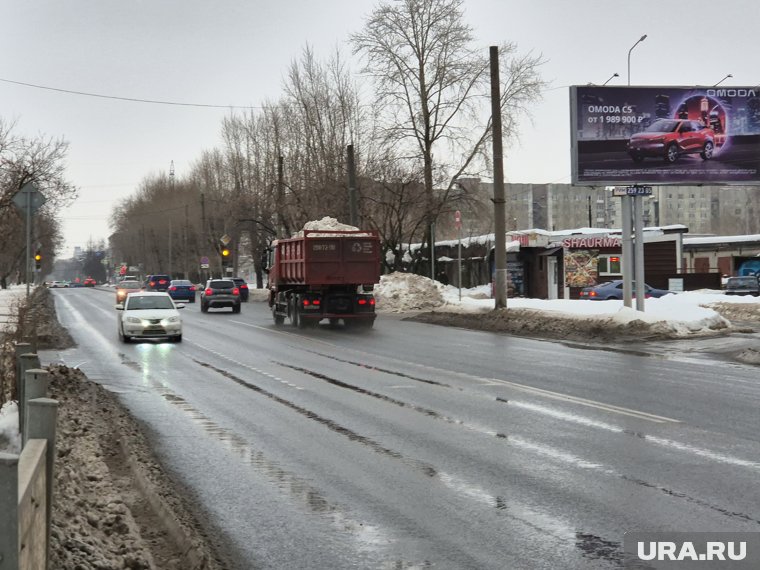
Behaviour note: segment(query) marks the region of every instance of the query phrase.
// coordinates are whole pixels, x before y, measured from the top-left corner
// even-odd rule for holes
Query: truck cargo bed
[[[276,267],[277,279],[282,284],[300,284],[312,286],[320,286],[379,283],[380,274],[380,241],[376,231],[330,231],[305,230],[303,236],[276,241],[278,266]]]

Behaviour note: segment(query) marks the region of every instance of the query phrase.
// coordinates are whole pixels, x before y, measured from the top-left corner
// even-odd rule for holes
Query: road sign
[[[220,238],[220,240],[225,246],[229,244],[231,242],[231,238],[229,235],[225,234]]]
[[[36,187],[33,183],[29,182],[22,187],[14,196],[12,200],[16,207],[23,211],[26,211],[27,205],[31,204],[31,212],[33,213],[46,202],[46,198]]]
[[[648,196],[652,195],[652,186],[629,186],[625,187],[613,187],[613,196]]]
[[[202,256],[200,259],[200,264],[203,265],[208,265],[209,263],[209,258],[206,256]]]
[[[200,266],[201,269],[209,269],[209,264],[207,263],[201,263]]]
[[[457,210],[455,213],[455,228],[457,229],[461,229],[462,227],[461,212]]]

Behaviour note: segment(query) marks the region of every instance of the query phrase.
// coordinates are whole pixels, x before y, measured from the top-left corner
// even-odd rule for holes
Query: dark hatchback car
[[[196,287],[188,280],[172,280],[169,285],[167,291],[173,300],[178,301],[186,301],[189,303],[195,303],[196,295]]]
[[[168,290],[171,279],[170,275],[160,274],[153,275],[148,275],[144,284],[143,290],[148,291],[166,292]]]
[[[760,296],[760,278],[756,276],[742,276],[740,277],[731,277],[726,281],[725,292],[726,295],[747,295]]]
[[[580,295],[580,299],[591,300],[622,300],[624,296],[623,293],[623,280],[615,280],[610,282],[604,283],[591,287],[586,287],[581,290]],[[672,291],[653,288],[645,284],[645,298],[658,298],[673,293]],[[635,298],[635,283],[633,283],[633,295]]]
[[[210,308],[216,308],[231,307],[233,313],[240,313],[241,307],[240,290],[231,279],[213,279],[207,281],[205,288],[200,293],[201,312],[207,313]]]
[[[240,297],[242,302],[247,302],[249,298],[249,290],[247,282],[242,278],[233,278],[231,279],[238,288],[240,292]]]

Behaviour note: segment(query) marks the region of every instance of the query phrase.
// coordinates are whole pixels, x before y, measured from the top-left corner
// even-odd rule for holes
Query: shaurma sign
[[[626,87],[574,86],[570,88],[573,184],[602,184],[617,185],[642,183],[667,184],[760,184],[760,87]]]

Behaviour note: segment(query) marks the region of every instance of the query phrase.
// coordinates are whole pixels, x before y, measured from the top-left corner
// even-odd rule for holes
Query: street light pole
[[[647,38],[647,34],[645,34],[641,36],[641,37],[630,49],[628,53],[628,86],[630,86],[630,61],[631,53],[636,46]]]
[[[619,77],[619,75],[618,73],[614,73],[610,78],[605,81],[602,85],[603,86],[608,85],[606,84],[614,78],[617,77]]]
[[[731,78],[734,76],[731,74],[727,74],[726,76],[712,86],[717,86],[724,81],[729,78]]]

